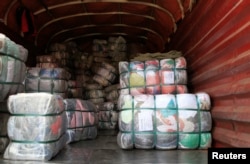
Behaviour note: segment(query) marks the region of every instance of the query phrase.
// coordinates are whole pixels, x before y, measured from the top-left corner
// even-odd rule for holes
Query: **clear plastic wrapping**
[[[63,98],[60,96],[53,95],[48,93],[24,93],[20,94],[9,96],[8,103],[8,109],[11,115],[8,121],[8,135],[10,139],[10,142],[4,153],[4,159],[27,160],[50,160],[54,156],[66,145],[67,137],[66,133],[67,125],[67,120],[66,113],[64,109]]]
[[[99,129],[117,129],[118,127],[118,115],[117,104],[113,102],[105,102],[96,105],[99,112],[98,113],[99,123],[98,125]]]
[[[187,93],[188,91],[186,84],[187,84],[187,80],[186,61],[184,57],[179,57],[175,59],[148,60],[143,62],[144,61],[121,62],[119,63],[120,81],[121,94],[130,94],[134,95],[141,94],[170,94]]]
[[[68,84],[67,80],[68,81],[71,75],[65,69],[61,68],[46,68],[31,67],[26,70],[25,84],[25,91],[26,93],[37,92],[45,92],[55,94],[63,95],[67,95]]]
[[[26,66],[25,63],[27,59],[28,53],[28,51],[23,47],[10,40],[10,39],[3,34],[0,33],[0,93],[1,91],[0,97],[0,101],[4,101],[7,100],[8,96],[11,95],[24,91],[23,88],[23,82],[25,75]]]
[[[154,149],[152,148],[161,149],[205,149],[211,146],[211,132],[212,122],[210,110],[210,105],[211,105],[209,96],[205,93],[199,93],[195,94],[179,94],[175,95],[171,94],[151,95],[142,94],[134,96],[130,95],[121,95],[118,102],[119,116],[119,133],[117,139],[118,145],[123,149],[130,149],[134,148],[143,149]]]
[[[67,129],[67,133],[69,137],[68,143],[89,139],[95,139],[97,135],[98,117],[97,110],[94,104],[90,101],[78,99],[64,99],[65,107],[67,115],[68,122]]]

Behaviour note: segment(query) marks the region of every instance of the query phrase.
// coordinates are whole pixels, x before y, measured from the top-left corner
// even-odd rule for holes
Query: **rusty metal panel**
[[[205,0],[199,0],[193,10],[178,26],[176,33],[172,36],[171,41],[167,49],[172,49],[181,50],[186,58],[188,63],[189,83],[192,92],[205,91],[211,96],[212,103],[212,107],[211,111],[213,120],[213,147],[249,147],[250,145],[250,94],[250,15],[249,11],[250,1],[244,0],[229,0],[226,2],[213,0],[209,1]]]

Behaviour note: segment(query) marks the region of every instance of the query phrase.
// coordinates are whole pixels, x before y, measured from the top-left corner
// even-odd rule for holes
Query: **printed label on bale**
[[[138,114],[139,127],[139,131],[152,131],[153,129],[153,121],[152,117],[153,115],[153,111],[142,111],[142,112]]]

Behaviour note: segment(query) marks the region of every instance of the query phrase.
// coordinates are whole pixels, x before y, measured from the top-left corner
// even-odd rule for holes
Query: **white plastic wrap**
[[[64,109],[63,98],[59,96],[54,95],[47,93],[24,93],[20,94],[9,96],[8,103],[8,109],[11,114],[8,123],[7,127],[8,131],[8,135],[10,139],[10,143],[6,149],[4,153],[4,159],[27,160],[50,160],[54,156],[66,145],[67,137],[66,132],[67,124],[67,120],[66,113]]]
[[[30,67],[32,68],[28,68],[26,72],[25,83],[25,91],[26,93],[37,92],[45,92],[53,94],[58,94],[66,98],[68,86],[68,79],[70,78],[70,74],[65,69],[61,68],[46,68]]]
[[[0,101],[7,100],[8,96],[11,95],[24,91],[23,82],[25,75],[25,71],[26,67],[25,63],[27,59],[28,53],[28,51],[23,47],[22,46],[15,43],[9,39],[9,38],[2,34],[0,34],[0,93],[1,91],[0,97]]]
[[[169,94],[149,95],[143,94],[134,96],[130,95],[121,95],[118,102],[119,114],[119,129],[120,131],[117,138],[118,144],[122,149],[130,149],[134,148],[143,149],[177,149],[205,149],[211,146],[212,139],[211,134],[212,121],[210,111],[211,105],[209,96],[205,93],[198,93],[196,94],[176,94],[178,95]]]

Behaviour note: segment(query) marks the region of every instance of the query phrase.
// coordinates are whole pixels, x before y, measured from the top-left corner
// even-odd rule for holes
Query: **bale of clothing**
[[[143,61],[120,62],[119,65],[120,80],[120,84],[121,94],[129,94],[133,95],[142,94],[171,94],[186,93],[188,92],[187,85],[187,76],[186,65],[187,67],[186,61],[184,57],[180,57],[173,59],[172,58],[157,60],[159,59],[154,59]]]
[[[63,101],[63,98],[60,96],[47,93],[20,93],[15,95],[11,95],[8,99],[8,109],[10,113],[10,119],[9,117],[7,128],[10,141],[4,153],[4,159],[21,160],[38,160],[45,161],[49,160],[57,154],[66,144],[68,136],[66,133],[67,127],[67,118]]]
[[[25,93],[44,92],[59,95],[64,98],[67,98],[68,90],[68,80],[70,79],[71,75],[69,72],[62,68],[44,68],[34,67],[30,67],[26,69],[25,82],[24,80],[25,88]]]
[[[212,137],[211,136],[211,132],[212,122],[210,110],[211,104],[209,95],[204,92],[193,94],[189,93],[179,94],[162,94],[156,95],[142,94],[133,96],[131,95],[120,95],[118,103],[118,109],[120,110],[119,119],[119,133],[117,137],[118,146],[124,149],[131,149],[135,148],[140,149],[164,149],[162,150],[171,149],[205,149],[211,146]]]
[[[25,62],[27,61],[28,53],[27,49],[20,45],[15,43],[6,36],[5,35],[0,33],[0,85],[0,93],[1,91],[0,97],[0,101],[8,100],[7,99],[9,95],[12,95],[24,91],[23,80],[24,80],[26,67]]]
[[[109,101],[111,102],[106,102],[98,104],[96,104],[97,108],[99,112],[98,113],[98,117],[99,121],[98,124],[98,128],[103,130],[118,129],[118,114],[117,103],[113,102]]]
[[[98,115],[96,107],[91,101],[73,98],[69,99],[64,99],[66,113],[68,122],[67,127],[67,132],[69,136],[68,142],[67,143],[75,142],[83,140],[91,139],[95,139],[97,137],[98,119]]]

